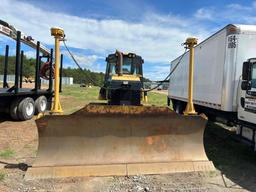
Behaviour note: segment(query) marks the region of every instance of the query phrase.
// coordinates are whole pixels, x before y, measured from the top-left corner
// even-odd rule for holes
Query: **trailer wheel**
[[[18,106],[18,111],[17,109],[18,116],[20,120],[27,120],[31,119],[34,115],[35,111],[35,104],[33,99],[29,97],[27,97],[22,100]]]
[[[175,105],[172,107],[174,107],[174,111],[179,114],[183,114],[183,112],[185,108],[184,109],[184,104],[180,101],[175,101]]]
[[[35,113],[36,115],[40,113],[44,113],[46,111],[47,107],[47,98],[45,96],[42,96],[38,97],[35,101]]]
[[[167,106],[170,106],[171,101],[169,97],[167,95]]]
[[[10,108],[10,112],[9,110],[10,115],[13,120],[19,120],[18,113],[18,109],[19,103],[20,103],[22,99],[21,98],[17,98],[19,99],[16,99],[11,103]]]

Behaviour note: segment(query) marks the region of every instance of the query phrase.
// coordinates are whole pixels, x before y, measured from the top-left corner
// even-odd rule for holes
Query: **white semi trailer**
[[[253,146],[255,150],[256,130],[256,25],[236,25],[230,24],[203,41],[195,47],[194,85],[194,95],[193,100],[197,111],[207,114],[210,119],[222,119],[229,123],[237,126],[237,133],[243,138],[249,141]],[[168,103],[172,102],[174,110],[179,113],[183,112],[185,108],[187,100],[187,95],[189,60],[189,54],[187,51],[182,58],[182,55],[171,62],[171,70],[178,64],[179,64],[170,78],[168,93]]]

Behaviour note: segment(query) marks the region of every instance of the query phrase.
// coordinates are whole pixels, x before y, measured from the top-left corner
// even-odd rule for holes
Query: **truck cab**
[[[238,124],[237,133],[245,139],[249,141],[252,141],[252,146],[253,144],[255,151],[256,149],[256,144],[255,146],[256,138],[256,105],[256,58],[252,58],[250,59],[249,59],[245,62],[243,64],[242,76],[239,83],[238,90],[238,118],[239,122]]]

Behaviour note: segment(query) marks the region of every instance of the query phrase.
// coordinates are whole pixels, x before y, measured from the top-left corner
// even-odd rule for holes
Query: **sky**
[[[126,52],[133,52],[143,57],[145,62],[143,67],[144,71],[144,76],[153,80],[163,80],[170,70],[170,62],[176,58],[184,52],[184,48],[181,44],[190,36],[196,36],[201,41],[208,37],[228,24],[256,24],[256,1],[244,0],[203,0],[205,1],[195,0],[191,1],[187,0],[74,0],[70,1],[58,0],[53,1],[49,0],[40,1],[36,0],[0,0],[1,10],[0,15],[0,19],[5,21],[14,26],[25,34],[30,35],[35,39],[41,41],[47,48],[52,48],[55,40],[50,35],[50,27],[57,26],[63,28],[66,34],[67,44],[77,60],[83,68],[98,72],[105,72],[105,57],[117,49]],[[0,35],[0,54],[4,53],[5,44],[10,44],[11,47],[10,54],[15,54],[15,48],[14,43]],[[71,59],[63,45],[61,49],[64,56],[64,67],[77,67]],[[35,52],[27,47],[22,47],[27,57],[35,57]]]

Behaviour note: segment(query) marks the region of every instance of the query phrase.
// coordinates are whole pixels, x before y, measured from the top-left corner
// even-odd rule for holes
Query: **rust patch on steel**
[[[156,151],[161,152],[165,151],[168,148],[166,143],[164,139],[160,136],[156,135],[157,136],[148,136],[145,138],[145,142],[146,141],[144,146],[141,146],[141,153],[148,153],[149,151],[148,145],[149,146]]]

